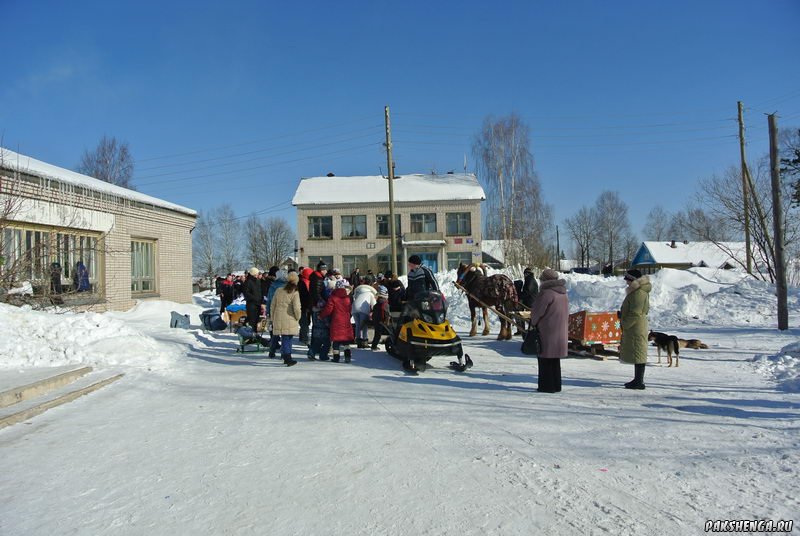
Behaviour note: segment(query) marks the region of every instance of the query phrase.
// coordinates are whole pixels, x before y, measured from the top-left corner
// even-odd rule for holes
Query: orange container
[[[580,311],[569,315],[568,336],[570,340],[584,346],[589,346],[597,344],[611,345],[615,344],[619,344],[621,335],[620,322],[617,316],[616,312],[598,312]]]

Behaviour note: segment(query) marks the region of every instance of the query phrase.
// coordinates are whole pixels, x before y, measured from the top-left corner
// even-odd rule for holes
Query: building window
[[[377,273],[384,273],[391,272],[392,268],[391,263],[391,255],[380,254],[376,256]],[[402,262],[402,255],[398,253],[397,258],[397,262],[398,270],[402,272],[404,265]],[[394,275],[400,275],[399,273]]]
[[[330,271],[334,267],[333,262],[333,256],[309,256],[309,262],[308,267],[312,268],[312,269],[316,270],[317,265],[321,262],[325,263]]]
[[[352,215],[350,216],[341,216],[342,234],[343,238],[367,238],[366,223],[366,215]]]
[[[391,233],[390,226],[390,215],[377,215],[376,219],[377,225],[377,237],[382,238],[390,238]],[[401,219],[400,214],[395,214],[395,226],[396,236],[400,236],[402,234],[401,227]]]
[[[342,260],[342,275],[346,278],[354,271],[356,267],[360,268],[362,275],[366,274],[368,267],[366,255],[343,255]]]
[[[73,233],[65,230],[60,232],[45,228],[5,227],[0,235],[0,254],[3,258],[0,269],[3,279],[13,282],[31,281],[35,295],[48,294],[47,289],[56,294],[71,292],[96,292],[98,288],[98,268],[100,257],[98,236]]]
[[[423,214],[411,214],[410,219],[411,226],[410,233],[436,233],[436,213],[425,213]]]
[[[153,241],[131,241],[131,294],[153,293],[157,293],[156,278],[156,243]]]
[[[460,263],[469,265],[472,261],[472,254],[469,252],[452,252],[447,254],[447,269],[457,269]]]
[[[468,212],[462,212],[458,213],[446,213],[446,231],[448,236],[466,236],[471,235],[471,214]]]
[[[332,216],[317,216],[313,217],[308,217],[308,238],[320,238],[331,239],[333,235],[332,230]]]

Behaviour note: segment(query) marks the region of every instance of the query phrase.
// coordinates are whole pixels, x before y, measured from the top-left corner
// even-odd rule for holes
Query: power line
[[[548,134],[538,131],[530,134],[532,139],[566,139],[591,138],[617,136],[627,136],[636,135],[641,136],[646,134],[645,133],[625,132],[582,134],[556,135]],[[722,130],[730,130],[733,125],[721,125],[716,127],[653,132],[647,133],[646,135],[666,135],[696,132],[710,132]],[[410,130],[401,126],[394,129],[403,134],[415,134],[436,136],[457,137],[473,137],[473,134],[459,133],[440,133],[415,130]]]
[[[201,178],[216,177],[267,168],[292,163],[316,159],[325,156],[371,147],[379,147],[382,143],[371,143],[369,144],[361,145],[306,157],[271,163],[253,167],[194,176],[172,179],[168,179],[148,184],[158,184],[174,182],[192,181]],[[213,179],[208,181],[197,181],[193,186],[213,183],[217,179]],[[185,187],[181,186],[177,189],[184,189]],[[244,178],[237,175],[237,179]],[[160,191],[171,191],[169,189]]]
[[[281,140],[288,136],[294,136],[309,133],[356,123],[376,117],[372,114],[359,118],[350,121],[333,124],[274,137],[263,140],[257,140],[245,142],[224,146],[218,146],[205,149],[201,149],[180,153],[176,153],[141,159],[136,160],[137,164],[139,162],[151,161],[207,152],[250,145],[267,141]]]
[[[198,160],[192,160],[183,162],[167,164],[145,168],[142,168],[138,171],[144,171],[189,165],[194,164],[220,160],[264,152],[276,149],[278,149],[311,143],[321,139],[330,139],[330,136],[290,144],[264,148],[255,150],[209,158]],[[341,135],[352,134],[369,130],[373,130],[382,126],[380,125],[372,125],[372,126],[339,134]]]
[[[736,135],[732,135],[674,140],[666,140],[647,142],[631,142],[603,144],[580,144],[558,145],[538,145],[534,148],[557,148],[561,147],[568,148],[593,147],[617,147],[621,145],[627,146],[632,145],[656,145],[682,143],[690,143],[698,141],[716,140],[736,138]],[[462,147],[464,145],[455,143],[443,142],[423,142],[404,140],[397,140],[396,144],[436,145],[446,145]]]
[[[364,135],[322,144],[317,144],[313,146],[297,149],[260,157],[219,164],[210,168],[212,169],[226,166],[239,165],[249,162],[260,161],[269,158],[306,151],[313,150],[319,147],[325,147],[369,137],[373,137],[374,133]],[[137,177],[137,181],[144,179],[152,179],[156,178],[195,172],[209,169],[208,165],[202,167],[175,171],[141,177]],[[137,183],[142,185],[158,183],[163,181],[152,181],[150,182]]]

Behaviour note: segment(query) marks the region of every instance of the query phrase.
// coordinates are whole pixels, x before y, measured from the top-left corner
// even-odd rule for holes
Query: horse
[[[511,322],[507,320],[509,313],[518,309],[519,305],[518,295],[512,280],[505,275],[498,274],[487,276],[485,267],[474,264],[468,265],[460,263],[457,272],[457,283],[466,290],[471,316],[471,330],[469,335],[474,337],[477,333],[476,324],[476,308],[480,306],[483,310],[484,328],[482,335],[489,335],[488,307],[493,307],[499,314],[501,322],[501,329],[497,340],[508,340],[512,338]]]

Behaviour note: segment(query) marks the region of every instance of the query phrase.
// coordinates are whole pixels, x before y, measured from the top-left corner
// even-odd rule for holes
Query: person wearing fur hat
[[[537,282],[532,269],[530,268],[525,268],[524,273],[524,280],[520,294],[520,302],[528,308],[532,308],[532,306],[539,289]]]
[[[351,322],[351,299],[349,295],[350,286],[346,280],[340,279],[336,281],[334,290],[320,314],[321,319],[330,317],[330,334],[333,350],[332,362],[340,362],[340,353],[343,349],[345,362],[350,364],[351,356],[350,344],[353,340],[353,330]]]
[[[540,277],[539,291],[532,305],[530,320],[530,326],[538,326],[541,342],[541,351],[537,358],[539,371],[538,380],[538,391],[548,393],[561,392],[561,359],[567,357],[568,351],[568,334],[569,308],[565,280],[560,278],[559,273],[549,268],[543,271]]]
[[[274,294],[271,301],[270,316],[272,320],[273,340],[280,338],[281,356],[286,366],[293,366],[296,362],[291,355],[293,337],[299,334],[300,328],[299,322],[302,312],[298,288],[299,278],[296,272],[289,272],[286,277],[285,283]],[[271,344],[271,348],[277,345]]]
[[[649,278],[636,269],[626,271],[624,278],[627,284],[626,295],[620,308],[619,315],[621,327],[620,360],[634,365],[634,379],[624,385],[626,389],[645,390],[644,378],[648,349],[648,336],[649,328],[647,316],[649,311],[649,294],[652,288]]]
[[[247,322],[252,328],[254,333],[256,333],[260,315],[263,298],[261,291],[261,282],[259,276],[260,273],[257,267],[251,267],[248,271],[243,287],[243,292],[246,303],[246,312]]]

